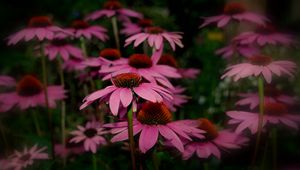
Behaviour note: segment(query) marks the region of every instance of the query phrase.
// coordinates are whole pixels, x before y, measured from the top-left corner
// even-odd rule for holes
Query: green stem
[[[131,157],[132,165],[132,169],[134,170],[136,169],[135,158],[135,146],[134,142],[133,129],[133,109],[131,108],[128,112],[127,116],[128,118],[128,131],[129,141]]]
[[[84,37],[80,37],[80,44],[84,57],[87,57],[87,52],[86,43]]]
[[[117,49],[121,50],[120,49],[120,43],[118,29],[117,18],[116,17],[112,17],[111,19],[113,30],[113,32],[114,36]]]
[[[209,166],[208,162],[206,162],[202,165],[204,166],[204,170],[209,170]]]
[[[35,111],[30,112],[32,113],[32,117],[34,121],[35,128],[38,136],[42,136],[42,133],[40,129],[39,121],[37,115]]]
[[[98,169],[97,166],[97,159],[96,154],[92,154],[92,160],[93,166],[93,170],[97,170]]]
[[[278,129],[274,128],[272,130],[272,142],[273,158],[273,168],[271,169],[276,170],[277,170],[277,130]]]
[[[264,107],[264,80],[260,75],[258,78],[258,85],[259,103],[259,113],[258,128],[256,140],[254,153],[252,161],[252,165],[255,166],[257,156],[259,148],[261,137],[262,129],[263,125]]]
[[[269,145],[269,141],[266,141],[266,143],[264,147],[264,151],[262,160],[261,167],[262,170],[265,169],[266,169],[265,165],[266,167],[266,162],[268,151]]]
[[[152,154],[152,158],[154,167],[155,170],[159,170],[159,161],[157,155],[156,149],[154,149]]]

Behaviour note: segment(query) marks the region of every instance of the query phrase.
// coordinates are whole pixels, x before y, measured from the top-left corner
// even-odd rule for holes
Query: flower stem
[[[152,155],[152,159],[154,167],[154,170],[159,170],[159,161],[157,155],[156,149],[154,149]]]
[[[127,116],[128,118],[128,131],[130,150],[131,154],[132,168],[134,170],[136,169],[135,158],[135,146],[134,142],[133,129],[133,109],[130,109],[128,112]]]
[[[274,127],[272,130],[272,137],[271,135],[272,139],[272,143],[273,157],[273,168],[271,169],[276,170],[277,170],[277,129]]]
[[[256,140],[254,153],[252,161],[252,165],[255,166],[257,156],[259,148],[261,136],[263,124],[264,108],[264,80],[260,75],[258,78],[258,85],[259,103],[259,113],[258,128]]]
[[[32,113],[32,117],[34,121],[35,128],[38,136],[42,136],[42,133],[40,129],[39,121],[37,115],[35,111],[30,112]]]
[[[42,68],[43,82],[43,86],[45,98],[46,109],[48,116],[48,124],[50,131],[51,145],[51,153],[52,159],[55,159],[54,142],[54,134],[52,118],[52,113],[50,112],[49,105],[49,101],[47,88],[48,84],[47,67],[46,60],[46,56],[42,55],[44,54],[44,46],[42,43],[40,50]]]
[[[204,166],[204,170],[209,170],[209,166],[208,162],[206,162],[202,165]]]
[[[84,57],[87,57],[87,53],[86,44],[84,37],[80,37],[80,44]]]
[[[121,50],[120,49],[120,43],[118,30],[117,19],[115,16],[111,18],[112,25],[113,29],[113,32],[114,36],[117,49]]]
[[[98,169],[97,166],[97,159],[96,154],[92,154],[92,160],[93,166],[93,170],[97,170]]]

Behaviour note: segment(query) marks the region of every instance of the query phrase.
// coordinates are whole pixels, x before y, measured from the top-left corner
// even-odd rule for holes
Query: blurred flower
[[[108,38],[108,36],[106,34],[107,30],[101,26],[91,25],[85,21],[81,20],[76,20],[72,22],[71,26],[72,28],[67,29],[75,34],[73,35],[77,38],[83,37],[89,39],[89,40],[93,37],[95,37],[100,40],[102,41],[106,41]]]
[[[97,149],[97,146],[101,145],[106,144],[106,139],[103,137],[101,136],[107,133],[99,122],[95,121],[91,121],[86,123],[85,127],[79,125],[77,126],[78,130],[76,130],[69,133],[75,136],[69,141],[71,142],[78,143],[83,142],[84,147],[85,151],[91,151],[92,153],[96,153]]]
[[[81,71],[85,69],[86,67],[87,66],[83,63],[84,61],[84,60],[80,58],[70,58],[70,59],[64,62],[63,65],[63,69],[69,72],[77,71]]]
[[[183,104],[187,103],[187,102],[189,98],[189,97],[183,94],[183,93],[186,89],[182,87],[178,86],[177,86],[173,89],[169,89],[172,94],[173,98],[173,100],[172,101],[164,100],[164,102],[169,109],[173,112],[175,112],[177,109],[177,107],[182,107]]]
[[[172,113],[168,109],[163,103],[157,103],[145,102],[142,106],[133,122],[133,134],[136,135],[140,132],[139,141],[139,147],[141,152],[145,153],[157,143],[159,135],[160,136],[177,149],[181,152],[185,151],[184,150],[183,144],[180,138],[181,137],[188,140],[191,140],[190,136],[194,136],[200,138],[205,137],[202,135],[203,131],[194,127],[190,125],[190,121],[183,120],[179,121],[172,121]],[[115,142],[123,141],[128,139],[128,126],[127,122],[118,122],[116,123],[105,124],[104,126],[112,129],[111,132],[115,136],[110,141]]]
[[[234,41],[227,46],[219,49],[215,51],[215,54],[218,55],[222,55],[223,58],[227,59],[231,58],[236,54],[240,55],[244,57],[250,57],[256,55],[260,53],[260,51],[257,47],[250,45],[244,45],[237,43]]]
[[[295,41],[291,35],[278,32],[276,30],[273,26],[269,25],[264,25],[266,26],[261,26],[256,29],[255,31],[249,32],[244,32],[234,38],[234,41],[236,41],[241,44],[244,45],[258,44],[260,46],[264,46],[268,44],[275,45],[279,44],[282,45],[290,45],[294,43],[295,43]]]
[[[224,8],[223,14],[221,15],[209,17],[203,17],[204,19],[204,23],[199,27],[201,28],[213,23],[217,23],[217,25],[220,29],[221,28],[225,26],[231,21],[246,21],[254,23],[259,25],[263,25],[268,19],[265,17],[258,14],[252,12],[248,12],[243,3],[233,2],[232,3],[228,3]]]
[[[144,32],[147,27],[151,27],[153,25],[153,21],[151,19],[147,19],[143,18],[141,19],[139,19],[137,23],[134,23],[130,21],[131,22],[124,22],[123,25],[124,28],[119,32],[127,36],[133,35],[141,32]]]
[[[127,59],[123,59],[123,61],[128,61],[126,62],[113,64],[112,66],[108,68],[104,68],[99,71],[99,73],[106,74],[106,76],[104,76],[103,80],[106,80],[113,76],[115,76],[124,73],[136,73],[140,75],[146,80],[152,83],[156,83],[158,82],[165,86],[170,87],[168,88],[173,88],[173,86],[169,81],[167,78],[181,78],[180,74],[178,74],[176,69],[172,67],[166,65],[162,65],[156,64],[153,61],[153,57],[151,57],[151,58],[144,54],[133,54]]]
[[[268,124],[272,124],[274,125],[282,123],[287,126],[293,128],[297,130],[298,128],[298,124],[300,121],[300,115],[296,115],[289,113],[289,112],[285,104],[276,102],[265,102],[264,106],[263,127],[267,126]],[[253,134],[257,133],[258,127],[259,113],[255,112],[235,111],[229,111],[225,113],[231,118],[228,123],[231,124],[238,124],[238,125],[235,131],[236,133],[240,133],[246,129],[248,128],[251,132]]]
[[[47,153],[42,153],[47,149],[46,147],[38,148],[37,145],[34,145],[33,147],[28,150],[28,149],[26,146],[23,151],[19,152],[20,151],[15,151],[13,155],[10,156],[9,163],[9,167],[15,170],[20,170],[24,169],[33,164],[35,160],[42,160],[49,159],[49,158]]]
[[[52,40],[55,36],[56,33],[61,33],[65,34],[72,35],[72,33],[66,30],[65,30],[53,25],[52,20],[47,16],[36,16],[31,18],[29,22],[27,27],[23,29],[18,32],[13,34],[8,37],[8,45],[14,45],[18,43],[18,42],[22,40],[27,41],[25,42],[35,39],[36,37],[38,41],[48,40]]]
[[[115,16],[116,16],[120,19],[121,17],[121,19],[125,17],[142,18],[143,16],[143,15],[139,13],[129,9],[125,8],[123,8],[121,3],[117,0],[106,0],[108,1],[104,3],[104,9],[98,10],[89,14],[88,15],[85,19],[86,20],[96,20],[100,18],[105,16],[109,18]]]
[[[65,158],[69,156],[70,155],[78,155],[84,153],[84,151],[85,151],[83,146],[79,142],[79,146],[78,144],[70,143],[66,143],[66,146],[65,146],[62,144],[55,144],[55,154],[63,158]]]
[[[290,76],[293,76],[293,72],[294,74],[296,68],[296,64],[293,62],[285,60],[274,61],[273,62],[271,57],[262,55],[258,55],[248,58],[249,62],[233,65],[226,68],[226,73],[222,75],[222,79],[226,77],[233,77],[234,81],[238,81],[239,79],[248,77],[253,76],[257,76],[255,77],[262,75],[268,83],[271,83],[273,73],[278,76],[281,76],[282,74],[286,74]]]
[[[29,75],[26,75],[17,83],[8,82],[7,86],[13,87],[17,88],[12,92],[1,93],[0,96],[0,110],[1,112],[5,112],[9,110],[14,106],[16,105],[22,110],[26,109],[30,107],[45,106],[46,104],[45,99],[44,88],[41,82],[33,76]],[[49,107],[51,108],[55,108],[56,106],[56,101],[65,99],[66,98],[65,91],[62,86],[48,86],[47,89],[48,93]]]
[[[96,100],[105,101],[109,101],[109,106],[111,111],[114,116],[118,115],[121,105],[126,108],[133,102],[135,102],[134,95],[140,97],[148,101],[156,102],[160,102],[164,99],[171,100],[173,99],[169,91],[161,86],[151,83],[146,83],[142,82],[142,77],[135,73],[123,73],[111,78],[113,85],[108,86],[104,89],[99,90],[85,97],[84,102],[79,109],[82,109],[94,102]]]
[[[197,120],[198,124],[198,128],[203,130],[207,133],[203,134],[205,135],[205,139],[197,141],[198,140],[188,142],[185,146],[185,149],[183,153],[183,159],[186,160],[193,156],[195,152],[199,158],[208,158],[212,155],[219,159],[221,158],[221,150],[225,150],[226,151],[229,149],[238,149],[243,145],[245,145],[248,140],[248,139],[237,134],[229,131],[230,130],[224,130],[218,131],[216,127],[207,119],[202,118],[204,119],[201,119]]]

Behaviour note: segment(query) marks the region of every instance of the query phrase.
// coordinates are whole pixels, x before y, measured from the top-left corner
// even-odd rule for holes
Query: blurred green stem
[[[152,155],[152,159],[154,167],[154,170],[159,170],[159,161],[157,156],[157,152],[156,149],[154,149]]]
[[[34,123],[37,134],[39,137],[42,136],[42,132],[41,132],[38,118],[36,113],[33,109],[31,112],[33,120],[34,120]]]
[[[204,170],[209,170],[209,163],[208,162],[204,162],[203,167],[204,165]]]
[[[87,54],[86,43],[84,37],[80,37],[80,44],[84,57],[88,57]]]
[[[93,166],[93,170],[97,170],[98,169],[97,166],[97,159],[96,154],[92,154],[92,160]]]
[[[111,19],[113,30],[113,32],[114,36],[117,49],[121,50],[120,49],[120,43],[118,29],[117,19],[116,16],[113,16]]]
[[[135,158],[135,146],[134,142],[133,129],[133,110],[135,109],[131,108],[128,112],[127,116],[128,118],[128,132],[130,149],[131,157],[132,165],[132,169],[134,170],[136,169]]]

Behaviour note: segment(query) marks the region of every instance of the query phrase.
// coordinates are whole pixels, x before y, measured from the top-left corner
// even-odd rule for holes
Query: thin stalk
[[[87,52],[86,43],[84,37],[80,37],[80,44],[84,57],[87,57]]]
[[[33,117],[35,127],[37,134],[39,137],[43,135],[42,134],[40,127],[39,122],[37,115],[35,111],[32,111],[31,113],[32,115],[32,119]]]
[[[98,169],[97,166],[97,159],[96,154],[92,154],[92,160],[93,166],[93,170],[97,170]]]
[[[117,19],[115,16],[111,18],[112,25],[113,29],[113,32],[114,36],[117,49],[121,50],[120,49],[120,44],[119,35],[118,28]]]
[[[209,166],[208,162],[206,162],[202,165],[204,166],[204,170],[209,170]]]
[[[261,165],[261,169],[266,169],[266,166],[265,168],[266,164],[267,154],[268,153],[269,145],[269,141],[266,141],[266,143],[264,147],[264,151]]]
[[[261,138],[261,134],[263,125],[264,107],[264,80],[260,75],[258,78],[258,85],[259,103],[259,115],[258,126],[258,130],[256,140],[254,153],[252,161],[252,165],[255,166],[257,156],[259,148]]]
[[[271,135],[272,139],[272,143],[273,157],[273,168],[271,169],[275,170],[279,169],[277,167],[277,130],[278,129],[274,128],[272,130],[272,137]]]
[[[135,156],[135,146],[134,142],[133,129],[133,109],[131,108],[128,112],[127,116],[128,118],[128,131],[130,150],[131,154],[132,168],[134,170],[136,169]]]
[[[159,170],[159,161],[157,155],[156,149],[155,148],[152,154],[152,159],[154,167],[154,170]]]

